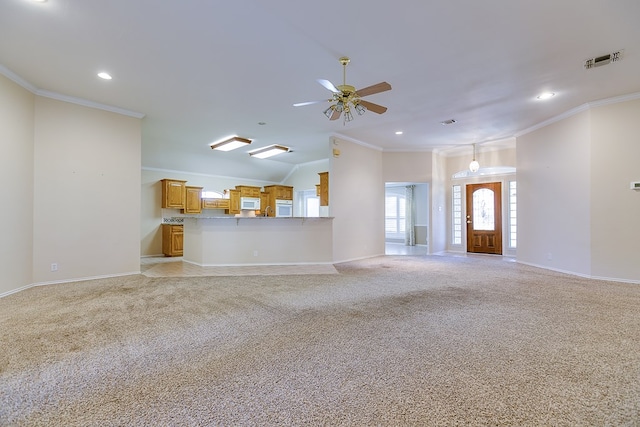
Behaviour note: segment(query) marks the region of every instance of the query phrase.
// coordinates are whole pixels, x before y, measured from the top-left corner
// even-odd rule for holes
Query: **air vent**
[[[456,120],[454,119],[450,119],[446,120],[439,122],[443,125],[450,125],[456,123]]]
[[[612,53],[600,56],[593,58],[587,59],[584,64],[585,69],[589,69],[601,66],[606,65],[612,62],[616,62],[622,59],[623,50],[619,50]]]

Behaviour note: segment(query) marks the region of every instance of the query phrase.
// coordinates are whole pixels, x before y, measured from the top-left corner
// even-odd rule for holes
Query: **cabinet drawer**
[[[202,199],[202,208],[205,209],[229,209],[229,199],[221,199],[217,198],[219,199]]]

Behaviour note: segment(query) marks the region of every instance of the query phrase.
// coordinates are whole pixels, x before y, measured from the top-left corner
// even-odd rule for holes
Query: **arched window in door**
[[[473,194],[473,229],[476,230],[489,230],[487,231],[495,230],[495,223],[494,200],[495,195],[493,191],[489,189],[484,188],[475,191]]]

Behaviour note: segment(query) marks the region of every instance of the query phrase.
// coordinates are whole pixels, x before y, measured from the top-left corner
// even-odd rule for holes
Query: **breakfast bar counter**
[[[199,217],[184,217],[184,248],[183,261],[202,266],[269,265],[304,264],[332,264],[332,217],[295,217],[291,218],[271,217]]]

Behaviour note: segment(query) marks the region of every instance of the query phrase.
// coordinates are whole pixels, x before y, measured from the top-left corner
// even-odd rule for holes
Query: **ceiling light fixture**
[[[324,111],[325,116],[331,120],[335,120],[343,112],[343,125],[353,120],[353,115],[351,111],[353,108],[357,113],[359,115],[363,115],[368,109],[360,102],[360,95],[357,94],[355,87],[346,84],[346,67],[350,60],[348,57],[341,57],[340,62],[343,66],[343,84],[337,87],[338,91],[334,92],[333,98],[329,101],[336,101],[336,104],[332,105]]]
[[[480,166],[478,161],[476,161],[476,145],[474,142],[473,147],[473,159],[470,163],[469,165],[469,169],[470,171],[475,173],[476,172],[479,170]]]
[[[289,152],[289,148],[284,146],[278,145],[272,145],[255,150],[249,152],[249,156],[262,159],[274,156],[280,154],[284,153]]]
[[[211,146],[212,149],[222,151],[230,151],[242,147],[249,145],[252,141],[248,139],[235,136],[232,137],[224,140],[213,144]]]
[[[542,100],[546,100],[552,98],[556,94],[552,92],[546,92],[537,96],[537,99]]]
[[[101,72],[96,75],[102,79],[107,80],[111,80],[112,78],[113,77],[109,74],[105,72]]]
[[[403,133],[403,131],[396,131],[395,134],[398,135],[402,135]]]

